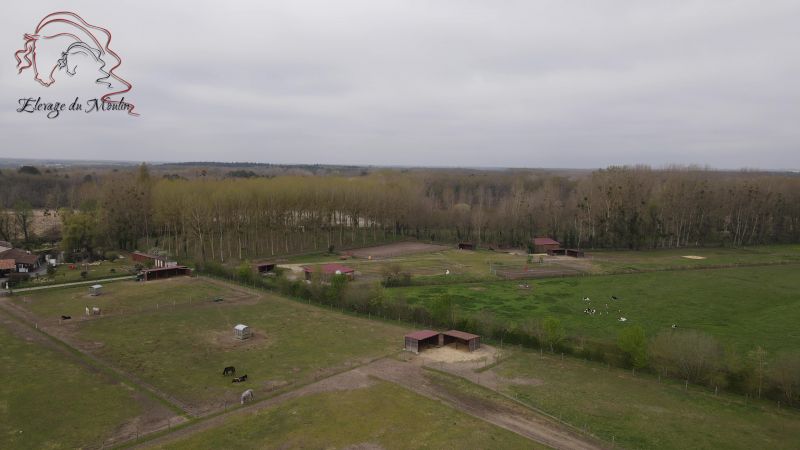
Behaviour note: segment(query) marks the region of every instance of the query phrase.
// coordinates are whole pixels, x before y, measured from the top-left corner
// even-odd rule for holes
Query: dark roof
[[[457,330],[450,330],[442,333],[442,334],[464,340],[470,340],[481,337],[477,335]]]
[[[311,273],[321,270],[322,273],[329,275],[334,274],[338,271],[343,274],[349,273],[353,273],[354,269],[350,267],[339,264],[331,263],[333,264],[326,264],[319,266],[303,266],[303,270],[306,272]]]
[[[419,330],[421,331],[416,331],[405,335],[406,338],[411,338],[417,340],[422,340],[430,338],[439,335],[439,333],[431,330]]]
[[[11,259],[15,260],[17,264],[26,264],[31,265],[36,263],[39,259],[38,255],[31,254],[23,250],[17,249],[11,249],[0,253],[0,259]]]
[[[166,260],[166,258],[162,256],[154,255],[138,251],[134,251],[133,254],[156,260]]]
[[[150,273],[157,272],[175,270],[186,270],[189,268],[186,266],[170,266],[166,267],[162,267],[142,270],[142,272]]]
[[[534,238],[534,245],[560,245],[560,243],[548,237],[536,237],[538,238]]]
[[[16,268],[15,261],[12,259],[0,259],[0,270],[13,270]]]

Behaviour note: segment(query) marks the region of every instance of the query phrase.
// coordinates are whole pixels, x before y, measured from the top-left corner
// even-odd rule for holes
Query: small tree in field
[[[563,326],[559,320],[551,317],[544,319],[542,327],[546,344],[550,347],[550,351],[554,352],[556,347],[566,338],[566,333]]]
[[[617,344],[620,349],[625,355],[627,364],[636,369],[641,369],[647,365],[647,343],[644,329],[637,325],[622,330],[618,335]]]
[[[795,404],[800,398],[800,353],[786,353],[779,356],[774,362],[770,371],[770,376],[774,383],[781,391],[789,404]]]

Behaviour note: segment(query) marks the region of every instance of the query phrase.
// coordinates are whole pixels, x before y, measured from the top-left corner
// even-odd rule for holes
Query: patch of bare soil
[[[346,447],[344,447],[343,450],[382,450],[385,448],[380,445],[373,443],[360,443],[356,444]]]
[[[508,383],[516,385],[536,386],[540,386],[544,384],[543,380],[538,379],[521,377],[516,377],[514,378],[504,378],[503,380]]]
[[[232,330],[216,331],[210,331],[206,333],[209,343],[216,348],[223,351],[227,351],[237,349],[241,349],[250,350],[255,349],[262,350],[271,346],[272,342],[265,333],[257,329],[251,329],[253,334],[250,338],[242,340],[234,338]]]
[[[441,251],[449,249],[447,246],[437,245],[415,242],[403,242],[397,243],[351,250],[346,253],[358,258],[376,259],[389,258],[397,256],[419,253],[425,253]]]
[[[426,362],[438,363],[440,362],[449,363],[473,361],[487,361],[492,362],[495,358],[496,350],[490,346],[484,345],[472,352],[467,351],[463,346],[456,348],[455,344],[450,344],[445,346],[426,349],[419,353],[419,358]]]
[[[694,260],[703,260],[707,258],[703,256],[691,255],[683,255],[682,258]]]

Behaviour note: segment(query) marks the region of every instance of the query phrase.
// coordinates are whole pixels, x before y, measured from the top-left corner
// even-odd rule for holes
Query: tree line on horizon
[[[739,246],[800,241],[800,177],[784,174],[676,169],[654,170],[647,167],[615,167],[583,173],[568,173],[514,170],[499,171],[453,170],[380,170],[348,176],[195,177],[156,176],[144,164],[136,169],[63,178],[44,173],[0,173],[0,200],[6,208],[0,216],[0,240],[34,241],[25,219],[33,207],[60,210],[64,248],[89,253],[157,247],[179,258],[225,262],[294,253],[346,248],[408,238],[445,243],[470,242],[484,248],[529,247],[532,237],[549,235],[568,247],[646,249],[717,245]],[[35,185],[38,203],[11,196]]]

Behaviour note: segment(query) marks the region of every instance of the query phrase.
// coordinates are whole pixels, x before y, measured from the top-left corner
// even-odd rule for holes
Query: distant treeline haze
[[[444,242],[470,241],[481,246],[526,247],[534,236],[552,236],[568,247],[597,248],[661,248],[709,245],[746,245],[800,241],[800,176],[749,172],[719,172],[699,170],[652,170],[648,168],[616,168],[566,175],[530,171],[382,170],[359,176],[280,176],[268,178],[157,177],[145,165],[136,170],[91,177],[72,177],[69,186],[50,181],[40,187],[39,198],[57,199],[48,206],[61,209],[66,248],[89,250],[159,246],[176,256],[221,261],[362,245],[405,237]],[[19,235],[19,215],[32,206],[0,195],[9,209],[0,220],[0,233]],[[17,180],[46,179],[47,175],[7,174],[0,176],[0,187],[14,176]]]

